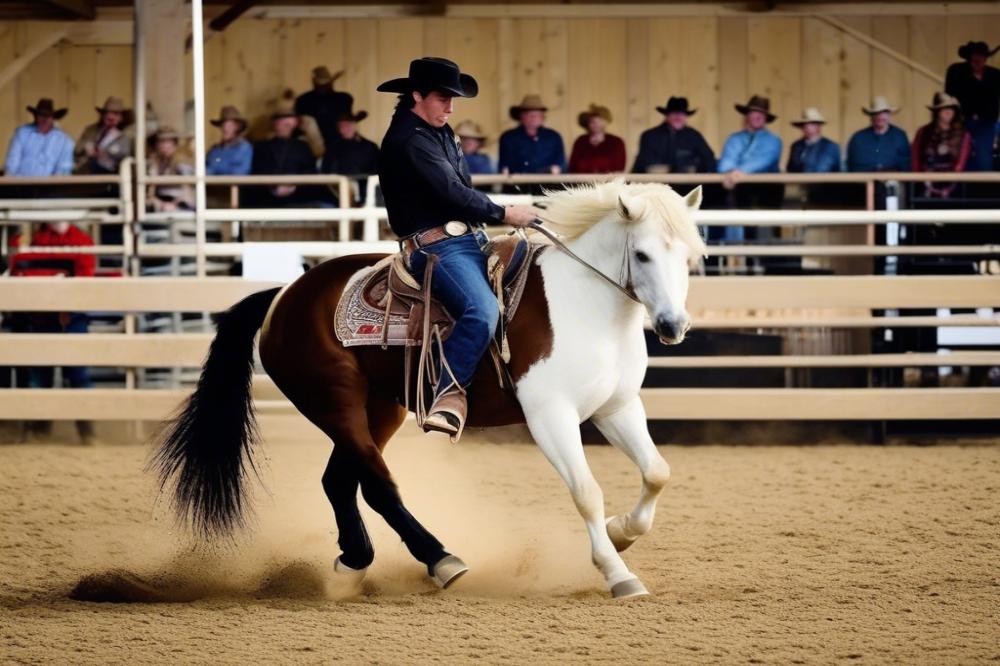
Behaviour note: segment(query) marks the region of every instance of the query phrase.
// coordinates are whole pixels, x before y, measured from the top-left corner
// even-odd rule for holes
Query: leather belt
[[[443,240],[467,235],[475,232],[477,227],[469,223],[458,221],[450,221],[444,225],[427,229],[408,236],[399,241],[401,250],[408,254]]]

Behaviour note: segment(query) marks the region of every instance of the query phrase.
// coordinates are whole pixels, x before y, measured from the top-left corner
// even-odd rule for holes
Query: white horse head
[[[691,215],[701,205],[702,193],[700,185],[684,197],[665,184],[627,184],[622,178],[613,181],[549,193],[546,219],[599,266],[615,266],[622,286],[629,286],[646,309],[655,331],[662,342],[673,345],[682,341],[691,323],[686,307],[690,270],[706,252],[705,246]]]

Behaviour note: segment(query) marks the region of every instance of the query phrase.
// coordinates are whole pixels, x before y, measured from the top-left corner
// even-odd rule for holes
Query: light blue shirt
[[[241,138],[237,141],[229,145],[217,144],[211,148],[206,157],[206,175],[245,175],[250,174],[253,154],[253,146],[246,140]]]
[[[74,141],[63,131],[54,127],[47,133],[43,134],[37,130],[35,123],[19,126],[15,131],[6,156],[5,173],[9,176],[35,177],[59,175],[69,175],[74,167],[73,157]]]
[[[776,173],[780,171],[779,165],[782,148],[781,139],[765,128],[754,132],[744,130],[731,134],[725,144],[718,165],[718,172],[725,173],[737,169],[746,173]]]

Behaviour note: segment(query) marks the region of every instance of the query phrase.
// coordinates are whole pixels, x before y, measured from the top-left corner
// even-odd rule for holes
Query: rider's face
[[[443,127],[447,122],[449,117],[453,112],[453,97],[434,91],[428,93],[426,97],[415,91],[413,95],[415,101],[414,112],[424,120],[435,127]]]

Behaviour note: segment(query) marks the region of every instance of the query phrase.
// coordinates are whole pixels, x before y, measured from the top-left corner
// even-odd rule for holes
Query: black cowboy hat
[[[478,83],[472,76],[460,72],[458,65],[447,59],[435,57],[424,57],[410,62],[408,77],[389,80],[378,86],[377,92],[406,93],[416,90],[427,90],[447,93],[453,96],[472,98],[478,95]]]
[[[697,111],[697,109],[689,109],[688,106],[689,103],[687,98],[683,97],[670,97],[665,107],[654,107],[657,111],[663,114],[667,114],[673,112],[682,112],[688,115],[694,115]]]
[[[968,60],[972,55],[979,54],[989,57],[1000,51],[1000,46],[990,50],[987,44],[981,41],[970,41],[958,48],[958,54],[960,58]]]
[[[778,117],[770,112],[770,102],[769,98],[757,95],[753,95],[745,105],[738,104],[734,104],[734,108],[740,113],[745,115],[751,111],[758,111],[765,114],[767,124],[772,122]]]
[[[29,105],[25,108],[32,114],[38,116],[50,116],[57,120],[65,116],[68,111],[68,108],[55,109],[53,100],[48,98],[41,98],[35,107]]]
[[[368,117],[368,111],[361,110],[355,113],[353,110],[353,98],[351,102],[346,108],[342,108],[337,114],[336,117],[337,121],[347,121],[360,122]]]

